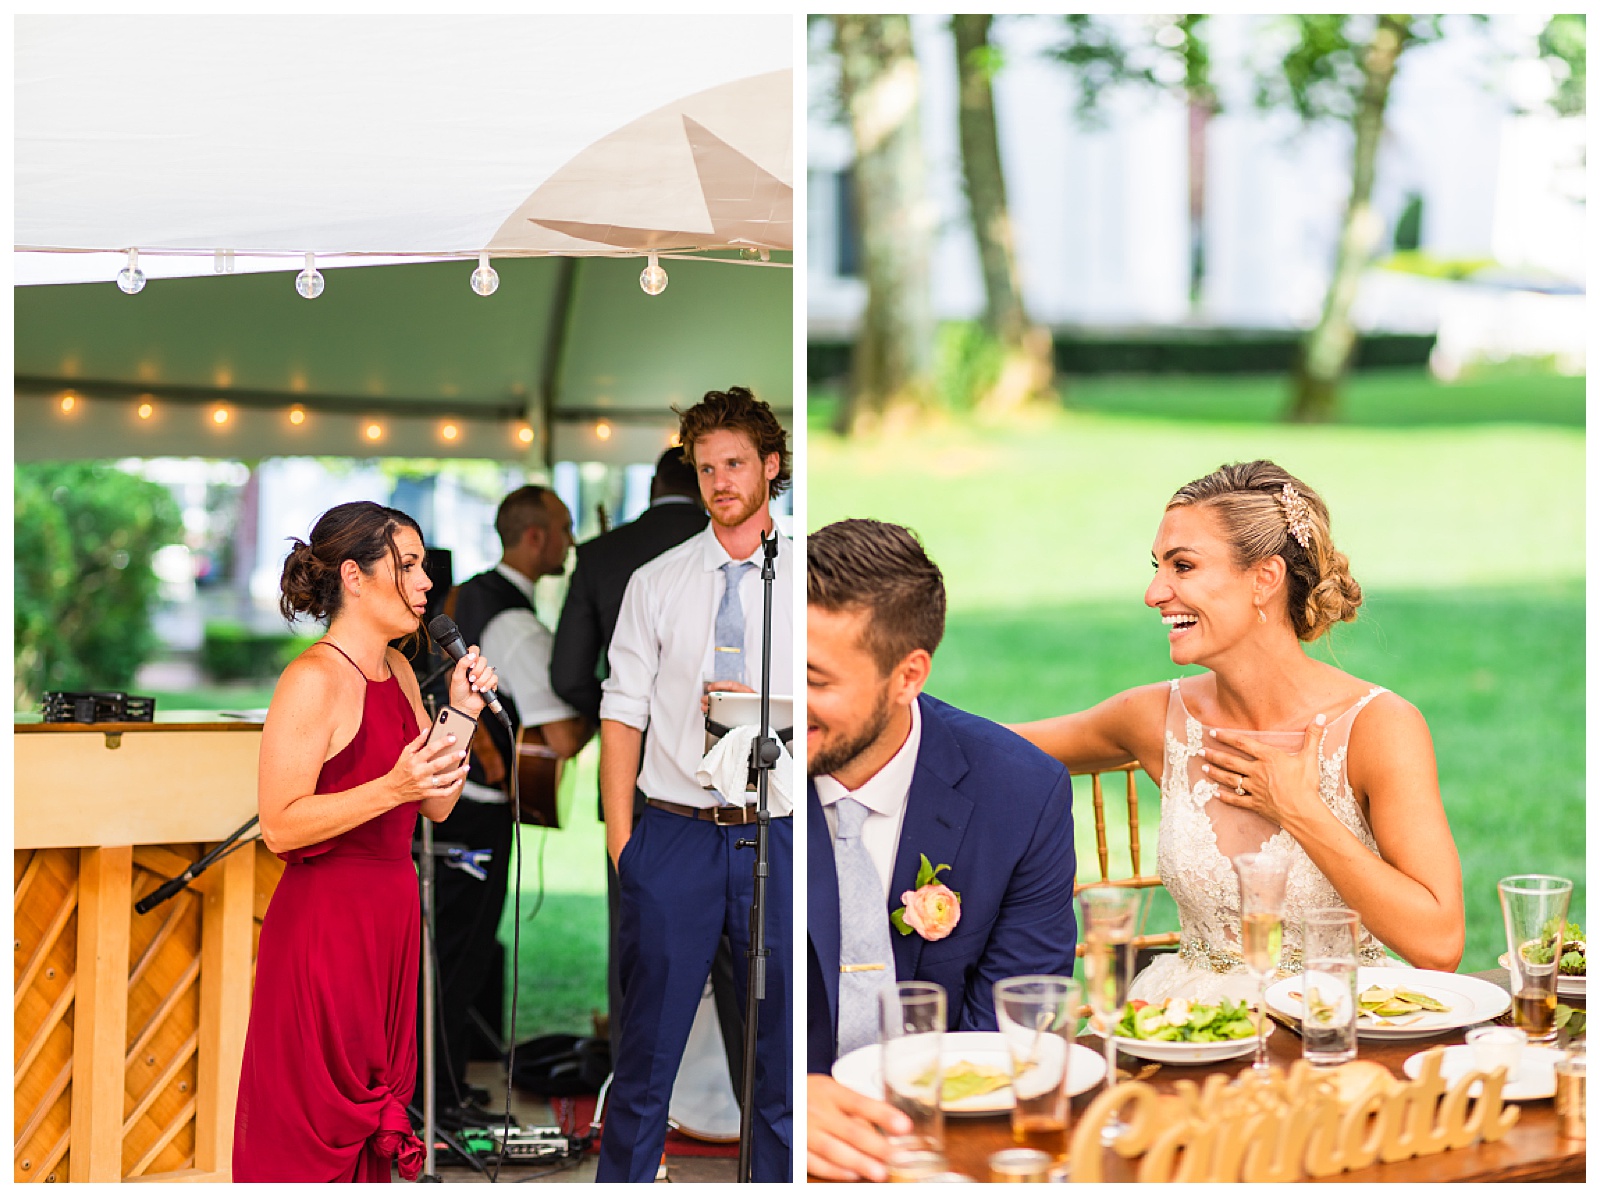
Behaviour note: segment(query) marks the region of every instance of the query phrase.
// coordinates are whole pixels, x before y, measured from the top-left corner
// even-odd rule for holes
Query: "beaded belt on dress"
[[[1177,953],[1184,962],[1194,967],[1222,974],[1244,969],[1246,965],[1239,953],[1225,946],[1216,946],[1203,938],[1182,940]],[[1384,963],[1388,957],[1385,948],[1378,942],[1366,942],[1357,949],[1357,960],[1360,965],[1372,966]],[[1301,950],[1297,948],[1283,952],[1276,969],[1278,975],[1292,975],[1300,972],[1303,967]]]

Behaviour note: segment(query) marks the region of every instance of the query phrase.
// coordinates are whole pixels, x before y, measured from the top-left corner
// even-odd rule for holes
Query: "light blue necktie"
[[[725,578],[725,587],[714,623],[714,652],[713,675],[714,680],[747,683],[744,662],[744,645],[745,631],[740,592],[740,583],[745,573],[755,568],[755,564],[747,561],[724,563],[721,568]]]
[[[894,959],[882,879],[861,839],[862,827],[871,810],[848,795],[836,801],[837,827],[833,847],[839,889],[840,949],[838,1056],[879,1041],[878,997],[883,988],[894,981]]]

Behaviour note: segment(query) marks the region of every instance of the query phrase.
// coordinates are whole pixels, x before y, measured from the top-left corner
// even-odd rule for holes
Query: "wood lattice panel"
[[[64,1181],[68,1178],[72,1104],[73,1028],[77,943],[78,853],[74,848],[14,852],[14,1180],[19,1181]]]
[[[124,1179],[193,1167],[199,1009],[201,910],[199,894],[187,888],[146,915],[132,914],[129,941],[128,1052],[126,1061],[122,1161]],[[199,844],[164,847],[167,856],[152,848],[135,849],[133,897],[143,896],[162,883],[174,869],[199,857],[204,851]]]
[[[101,1131],[79,1147],[78,1175],[91,1179],[226,1179],[233,1106],[259,923],[282,870],[282,863],[258,844],[244,848],[146,915],[134,913],[132,902],[176,874],[208,848],[196,843],[122,849],[121,886],[115,885],[115,853],[73,848],[16,851],[14,874],[15,1083],[14,1178],[18,1181],[68,1181],[74,1132]],[[103,949],[85,965],[101,964],[99,1034],[89,1024],[92,972],[79,972],[79,957],[95,945]],[[95,1047],[92,1072],[84,1046]]]

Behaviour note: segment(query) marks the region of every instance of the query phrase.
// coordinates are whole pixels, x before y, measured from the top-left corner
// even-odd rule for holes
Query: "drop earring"
[[[1259,624],[1266,624],[1266,619],[1263,610],[1257,605],[1258,621]]]

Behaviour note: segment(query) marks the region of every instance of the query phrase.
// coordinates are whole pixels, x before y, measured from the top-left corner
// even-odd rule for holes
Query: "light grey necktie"
[[[744,619],[740,597],[740,583],[745,573],[755,568],[755,564],[747,561],[724,563],[721,568],[725,578],[725,587],[714,623],[714,653],[713,674],[715,680],[748,683],[745,672]]]
[[[894,980],[894,962],[883,882],[861,839],[862,827],[871,810],[848,795],[836,801],[837,827],[833,849],[839,889],[840,925],[840,974],[839,979],[838,1056],[879,1041],[878,994]]]

